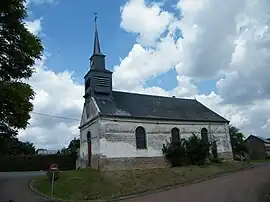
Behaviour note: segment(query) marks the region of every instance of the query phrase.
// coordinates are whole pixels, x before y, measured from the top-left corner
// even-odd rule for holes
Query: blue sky
[[[45,4],[41,6],[38,4],[32,4],[28,7],[31,11],[28,18],[30,20],[42,17],[42,33],[41,37],[46,50],[50,55],[47,60],[47,66],[55,72],[62,72],[66,70],[74,71],[74,75],[75,81],[81,84],[83,83],[83,77],[89,67],[89,58],[91,55],[93,47],[93,24],[94,12],[98,12],[98,27],[102,50],[106,55],[106,67],[112,70],[114,66],[120,64],[120,58],[126,57],[136,41],[136,34],[129,33],[120,28],[121,17],[120,14],[120,8],[126,3],[122,0],[109,0],[97,1],[81,0],[79,4],[77,1],[61,1],[59,0],[51,4]],[[145,87],[152,86],[158,86],[166,90],[171,90],[177,85],[176,74],[176,70],[172,69],[167,72],[150,79],[145,82]],[[199,93],[208,93],[215,89],[216,80],[198,81],[198,87]],[[174,12],[174,7],[178,0],[165,1],[163,8],[168,11]]]
[[[84,0],[77,1],[70,0],[28,0],[29,17],[26,22],[26,26],[32,31],[39,34],[43,42],[46,52],[49,56],[35,65],[37,71],[29,81],[36,93],[34,101],[34,111],[64,117],[80,119],[84,101],[83,96],[83,78],[89,69],[89,59],[93,51],[94,12],[98,12],[98,27],[102,50],[106,57],[107,69],[114,70],[114,87],[119,90],[129,90],[135,92],[172,96],[194,98],[229,120],[246,134],[255,134],[268,137],[270,130],[270,122],[269,115],[270,111],[269,74],[269,57],[270,25],[267,16],[270,0],[243,0],[239,1],[229,0],[220,7],[220,2],[213,0]],[[71,139],[78,136],[78,121],[71,122],[66,120],[36,115],[32,115],[28,129],[20,132],[21,139],[34,142],[37,147],[58,148],[68,144]],[[123,6],[122,13],[119,9]],[[179,19],[182,14],[184,19]],[[44,62],[48,68],[44,68]],[[70,72],[74,72],[71,78]],[[180,36],[182,31],[183,40]]]

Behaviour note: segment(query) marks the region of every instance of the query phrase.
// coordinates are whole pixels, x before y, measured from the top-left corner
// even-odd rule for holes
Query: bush
[[[165,157],[170,163],[172,167],[180,166],[185,165],[200,165],[204,164],[206,160],[209,156],[209,150],[210,144],[206,143],[201,139],[194,134],[186,140],[182,138],[179,142],[171,143],[167,142],[166,145],[163,145],[162,151]]]
[[[13,171],[33,171],[46,170],[52,164],[58,164],[60,170],[71,170],[76,169],[76,155],[72,154],[64,154],[66,155],[58,154],[54,154],[52,155],[30,155],[24,156],[26,155],[20,156],[4,156],[0,157],[0,171],[6,172]]]
[[[186,163],[186,157],[185,140],[183,139],[182,138],[179,142],[173,143],[166,142],[166,146],[164,143],[163,146],[162,151],[166,158],[170,163],[172,167],[175,167],[183,165]]]
[[[203,165],[208,157],[209,157],[209,149],[210,145],[194,134],[191,137],[190,136],[186,142],[186,152],[188,156],[189,164],[196,165]]]
[[[217,146],[216,141],[215,141],[211,143],[211,157],[210,158],[211,162],[217,163],[221,161],[220,160],[218,156]]]

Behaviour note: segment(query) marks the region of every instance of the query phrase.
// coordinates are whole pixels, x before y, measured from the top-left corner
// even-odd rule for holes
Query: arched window
[[[142,127],[140,126],[136,128],[136,145],[137,149],[145,149],[147,148],[146,143],[146,136],[145,129]]]
[[[90,143],[91,141],[91,132],[89,130],[87,133],[87,142]]]
[[[206,128],[202,128],[201,131],[201,136],[202,140],[206,142],[207,144],[208,142],[208,130]]]
[[[179,142],[180,140],[180,134],[179,129],[175,127],[175,129],[174,127],[171,131],[171,141],[174,142]]]

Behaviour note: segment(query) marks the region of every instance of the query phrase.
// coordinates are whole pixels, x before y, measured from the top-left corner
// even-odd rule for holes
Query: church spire
[[[95,17],[95,21],[94,19],[95,25],[95,30],[94,43],[94,47],[93,54],[102,54],[101,52],[99,40],[97,26],[97,14],[96,12],[94,13]]]

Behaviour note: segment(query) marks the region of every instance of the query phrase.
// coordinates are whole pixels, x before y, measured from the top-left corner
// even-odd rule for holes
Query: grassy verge
[[[250,163],[259,163],[270,162],[270,159],[264,159],[260,160],[250,160]]]
[[[122,171],[114,171],[100,172],[90,169],[84,169],[60,173],[60,179],[55,183],[54,196],[57,198],[73,200],[107,199],[125,195],[135,194],[135,193],[153,190],[192,181],[204,177],[213,175],[236,168],[240,168],[248,165],[238,162],[226,162],[219,164],[214,164],[203,166],[194,166],[175,168],[153,169]],[[45,195],[49,195],[50,191],[50,184],[48,180],[45,176],[37,177],[35,182],[33,185],[36,189]]]

